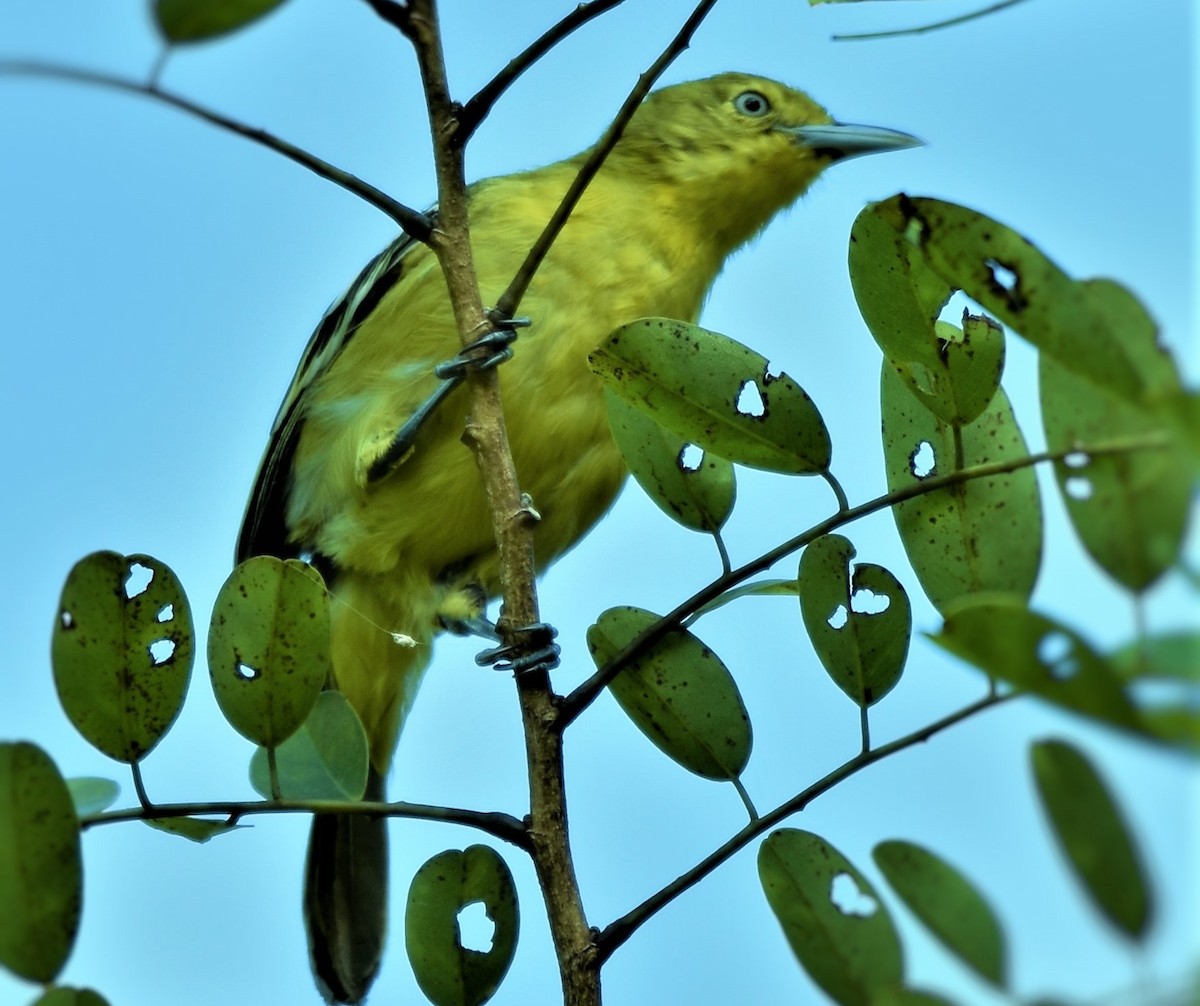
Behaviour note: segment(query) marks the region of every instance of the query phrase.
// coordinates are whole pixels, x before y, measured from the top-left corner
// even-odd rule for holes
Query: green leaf
[[[248,827],[247,825],[230,824],[227,820],[217,820],[193,817],[164,818],[146,819],[144,823],[159,831],[185,838],[198,844],[204,844],[214,837],[236,829]]]
[[[44,984],[53,981],[69,956],[78,928],[82,896],[82,867],[78,821],[66,783],[50,757],[34,744],[0,742],[0,906],[0,963],[21,978]]]
[[[1152,894],[1136,842],[1107,786],[1082,751],[1062,740],[1048,740],[1033,745],[1031,752],[1035,779],[1041,801],[1059,844],[1077,876],[1100,911],[1123,932],[1136,939],[1144,938],[1152,917]]]
[[[1145,389],[1124,347],[1122,337],[1090,298],[1084,284],[1072,280],[1024,237],[1002,224],[970,209],[938,200],[901,194],[865,208],[852,229],[850,256],[851,277],[860,308],[879,345],[895,363],[913,363],[936,375],[936,341],[925,334],[953,290],[961,290],[1048,355],[1093,383],[1111,389],[1123,398],[1136,400]]]
[[[604,391],[610,427],[615,441],[636,481],[663,512],[689,529],[712,533],[723,527],[732,510],[736,494],[734,469],[731,463],[709,452],[692,467],[684,467],[684,452],[690,442],[664,429],[650,416],[624,401],[609,388]]]
[[[993,676],[1084,716],[1141,733],[1145,728],[1116,675],[1082,637],[1061,623],[1034,612],[1013,598],[986,595],[963,602],[947,615],[941,632],[930,637],[935,643]]]
[[[91,989],[83,989],[68,987],[55,987],[48,990],[36,1000],[33,1006],[109,1006],[106,999]]]
[[[657,423],[682,439],[730,461],[765,470],[794,474],[813,474],[828,470],[831,448],[828,432],[811,398],[786,375],[771,375],[766,358],[729,338],[680,321],[650,317],[616,329],[588,358],[593,369],[619,398],[651,415]]]
[[[1200,685],[1200,631],[1182,630],[1132,641],[1110,656],[1110,665],[1123,680],[1132,680],[1139,678],[1172,679]]]
[[[303,726],[275,750],[281,793],[285,799],[307,801],[316,800],[355,801],[363,799],[366,789],[368,770],[368,745],[365,730],[353,708],[341,693],[333,690],[322,692]],[[254,752],[250,767],[250,783],[261,796],[271,799],[271,792],[267,751],[261,747]]]
[[[721,660],[695,636],[684,630],[674,630],[616,675],[608,687],[625,713],[658,748],[689,771],[709,779],[730,780],[739,777],[748,761],[752,745],[751,723],[735,682]],[[587,632],[588,647],[598,668],[604,666],[638,635],[660,619],[655,613],[634,607],[617,607],[605,611]]]
[[[190,610],[180,582],[166,565],[147,555],[122,555],[107,551],[93,553],[74,565],[64,585],[52,638],[52,659],[58,696],[71,722],[88,741],[108,756],[123,762],[137,762],[154,747],[171,726],[182,707],[194,659],[194,637]]]
[[[157,25],[165,40],[170,43],[183,43],[209,40],[238,30],[281,6],[284,0],[154,0],[154,14]]]
[[[967,481],[907,500],[891,508],[906,553],[928,598],[944,614],[949,604],[969,594],[996,590],[1028,598],[1036,582],[1041,559],[1042,519],[1036,476],[1032,468],[1023,468],[1010,474]],[[894,492],[936,475],[945,475],[961,468],[1026,456],[1029,452],[1002,388],[997,392],[983,415],[960,430],[961,452],[958,447],[955,428],[940,422],[916,400],[891,367],[885,363],[882,378],[883,438],[889,490]]]
[[[893,987],[882,989],[873,996],[870,1002],[872,1006],[954,1006],[952,1001],[939,994],[908,988]]]
[[[221,711],[237,731],[260,746],[276,746],[293,734],[309,715],[330,673],[330,622],[328,593],[317,571],[303,562],[260,556],[239,564],[221,588],[213,612],[208,640],[208,660],[213,687]]]
[[[1146,590],[1177,562],[1182,547],[1196,484],[1188,445],[1176,436],[1167,447],[1090,457],[1076,455],[1054,465],[1057,481],[1074,528],[1092,558],[1123,586],[1137,593]],[[1067,366],[1043,355],[1040,364],[1040,396],[1048,449],[1058,451],[1071,450],[1074,446],[1172,432],[1172,418],[1158,406],[1182,391],[1177,369],[1167,352],[1159,345],[1157,327],[1140,303],[1126,290],[1106,280],[1085,284],[1090,300],[1122,337],[1123,344],[1148,393],[1135,403],[1078,375]]]
[[[841,1006],[868,1006],[877,991],[903,982],[903,960],[899,937],[887,910],[869,883],[842,854],[817,835],[797,829],[780,829],[771,834],[761,845],[758,858],[760,880],[769,903],[797,957],[814,982]]]
[[[77,815],[80,819],[98,814],[111,807],[120,794],[120,785],[112,779],[94,777],[78,777],[65,780]]]
[[[892,840],[879,843],[873,851],[873,859],[891,886],[915,915],[946,947],[986,980],[1000,988],[1006,987],[1007,957],[1005,938],[1000,922],[986,901],[964,876],[946,862],[922,847],[904,841]]]
[[[769,578],[761,580],[748,582],[726,591],[702,606],[693,617],[692,621],[704,614],[714,611],[739,598],[750,596],[797,596],[799,592],[799,582],[794,579]]]
[[[439,854],[424,864],[414,877],[408,896],[405,924],[406,948],[421,991],[437,1006],[478,1006],[492,997],[509,969],[515,951],[519,925],[518,901],[512,876],[503,859],[489,847],[474,845],[461,852],[452,849]],[[463,908],[480,902],[495,927],[490,950],[484,952],[464,947],[458,920]]]
[[[873,564],[856,564],[851,574],[850,561],[856,554],[851,542],[841,535],[825,535],[806,546],[799,567],[800,602],[804,623],[818,657],[834,682],[854,701],[865,708],[880,700],[899,680],[905,664],[911,633],[911,609],[905,589],[887,569]]]

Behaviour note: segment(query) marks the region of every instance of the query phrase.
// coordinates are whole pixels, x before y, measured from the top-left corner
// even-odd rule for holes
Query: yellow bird
[[[489,514],[473,458],[460,441],[469,398],[463,389],[452,392],[421,426],[406,457],[381,476],[373,469],[409,418],[439,385],[433,367],[458,353],[459,341],[439,266],[428,247],[403,237],[374,259],[324,318],[309,344],[275,423],[240,533],[237,557],[311,555],[331,582],[333,683],[357,710],[370,738],[372,777],[367,799],[383,799],[383,778],[439,631],[480,616],[500,582]],[[612,504],[627,474],[608,427],[601,385],[588,369],[587,356],[612,330],[639,317],[658,316],[694,321],[727,257],[800,196],[826,167],[849,156],[915,146],[916,139],[894,130],[839,124],[807,95],[757,75],[727,73],[655,91],[639,108],[542,264],[520,307],[532,321],[499,371],[511,446],[520,482],[542,517],[533,534],[540,569],[574,545]],[[306,874],[305,912],[314,971],[326,997],[343,1003],[362,1000],[378,968],[386,919],[386,820],[329,816],[315,819]],[[503,291],[579,169],[586,153],[535,170],[481,181],[470,189],[471,234],[482,295],[489,304]]]

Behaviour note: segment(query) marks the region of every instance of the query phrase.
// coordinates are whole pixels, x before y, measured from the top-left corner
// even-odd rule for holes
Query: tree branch
[[[524,73],[559,43],[580,27],[604,13],[622,4],[625,0],[591,0],[577,4],[575,8],[514,58],[464,105],[459,116],[459,131],[457,142],[465,145],[505,91]]]
[[[607,960],[639,927],[678,896],[692,887],[756,838],[786,818],[805,809],[808,804],[866,767],[919,743],[925,742],[938,733],[983,711],[1015,697],[1011,694],[1002,696],[990,695],[920,729],[880,747],[859,753],[784,803],[749,823],[696,865],[633,909],[607,926],[597,939],[601,962]]]
[[[272,150],[342,188],[383,212],[397,223],[405,233],[422,242],[427,242],[432,228],[430,217],[399,202],[378,188],[298,147],[263,130],[246,125],[183,97],[161,89],[156,84],[145,84],[103,73],[68,66],[32,61],[0,61],[0,75],[29,76],[85,83],[148,97]]]
[[[1060,461],[1071,455],[1082,453],[1093,457],[1166,447],[1170,441],[1162,435],[1151,434],[1090,445],[1076,445],[1066,450],[1040,453],[966,468],[943,475],[922,480],[854,507],[840,510],[834,515],[742,566],[714,580],[637,636],[612,659],[560,701],[558,727],[563,730],[581,714],[616,675],[661,638],[682,625],[688,617],[732,587],[767,569],[782,558],[810,544],[813,540],[866,516],[914,498],[973,480],[1007,474],[1048,461]]]
[[[471,827],[521,848],[528,849],[530,845],[525,823],[514,816],[500,812],[486,812],[406,802],[278,801],[267,801],[159,804],[104,812],[83,817],[80,824],[83,830],[96,826],[130,821],[201,816],[226,816],[231,826],[245,816],[265,814],[312,813],[360,814],[434,821]]]

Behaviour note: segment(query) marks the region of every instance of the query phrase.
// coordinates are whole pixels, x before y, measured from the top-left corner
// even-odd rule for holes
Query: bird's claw
[[[491,331],[463,348],[456,356],[435,366],[434,372],[437,377],[446,381],[460,382],[468,373],[488,370],[512,358],[512,344],[517,336],[517,329],[530,326],[530,318],[520,317],[509,319],[488,318],[493,327]]]
[[[535,623],[516,630],[524,638],[517,644],[503,645],[485,650],[476,655],[475,660],[479,666],[490,666],[499,671],[520,675],[536,671],[549,671],[558,666],[561,649],[554,641],[558,631],[549,623]],[[533,645],[533,651],[517,655],[517,651]]]

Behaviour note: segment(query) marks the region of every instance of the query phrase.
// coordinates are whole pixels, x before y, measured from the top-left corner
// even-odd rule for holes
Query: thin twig
[[[35,61],[0,61],[0,75],[29,76],[85,83],[151,98],[267,148],[302,166],[320,177],[332,182],[378,209],[396,222],[403,231],[418,241],[427,242],[433,224],[428,216],[399,202],[380,189],[294,145],[261,129],[251,127],[157,86],[85,69]]]
[[[512,317],[542,261],[592,180],[619,139],[637,108],[666,68],[689,46],[692,36],[718,0],[701,0],[680,30],[647,71],[642,73],[601,139],[592,150],[580,168],[567,192],[511,282],[494,306],[494,313],[501,318]]]
[[[459,115],[459,129],[454,142],[465,144],[504,93],[517,79],[560,42],[580,27],[604,13],[620,5],[625,0],[590,0],[579,4],[569,13],[514,58],[470,99],[464,105]]]
[[[899,37],[920,34],[949,27],[968,22],[977,18],[989,15],[1024,1],[1022,0],[1001,0],[992,6],[960,16],[911,28],[859,34],[835,34],[830,37],[834,41],[866,40]]]
[[[604,961],[646,921],[681,894],[689,889],[759,836],[784,819],[804,809],[811,802],[866,767],[916,744],[926,741],[936,734],[978,713],[1013,698],[1015,693],[1003,696],[988,696],[901,738],[851,758],[819,780],[766,814],[751,821],[713,852],[682,875],[605,928],[598,937],[600,960]]]
[[[1076,445],[1066,450],[1040,453],[961,469],[942,476],[929,477],[854,507],[843,510],[705,586],[641,633],[601,668],[561,700],[557,727],[563,730],[577,718],[618,673],[668,633],[682,626],[687,618],[734,586],[767,569],[780,559],[806,546],[817,538],[866,516],[914,498],[976,479],[1000,476],[1049,461],[1061,461],[1072,454],[1085,453],[1092,457],[1167,447],[1171,441],[1165,436],[1152,434],[1091,445]]]
[[[243,817],[263,814],[314,813],[361,814],[378,817],[392,817],[434,821],[471,827],[521,848],[529,848],[527,829],[521,820],[509,814],[404,802],[322,801],[273,801],[175,803],[106,811],[81,818],[81,828],[85,830],[91,827],[138,820],[217,816],[226,817],[231,826]]]

